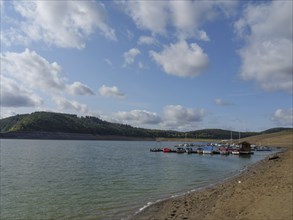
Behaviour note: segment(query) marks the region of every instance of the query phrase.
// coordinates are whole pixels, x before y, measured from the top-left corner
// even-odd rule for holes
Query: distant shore
[[[75,133],[55,132],[31,131],[27,131],[25,132],[14,132],[0,133],[0,139],[26,139],[49,140],[104,140],[137,141],[159,141],[182,142],[212,142],[219,141],[221,140],[209,139],[195,139],[173,138],[162,138],[140,137],[132,136],[110,135],[98,135],[82,133]]]
[[[276,159],[270,160],[267,158],[251,166],[243,173],[223,183],[210,187],[206,189],[182,196],[166,200],[152,205],[135,215],[133,219],[138,220],[173,219],[215,220],[221,219],[230,220],[234,219],[269,220],[286,220],[293,219],[292,208],[293,207],[292,200],[293,195],[292,192],[292,149],[289,149],[284,152],[278,153]]]
[[[132,141],[140,140],[145,141],[154,141],[155,139],[156,138],[136,137],[123,136],[113,135],[98,135],[82,133],[76,133],[54,132],[41,132],[43,131],[33,132],[28,131],[26,132],[14,132],[0,133],[0,138],[3,139],[27,139],[48,140],[111,140]]]

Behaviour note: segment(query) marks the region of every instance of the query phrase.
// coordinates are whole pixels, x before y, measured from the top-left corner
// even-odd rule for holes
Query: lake
[[[172,147],[178,143],[174,142],[112,141],[25,140],[7,140],[1,139],[1,177],[0,181],[1,187],[0,207],[1,219],[29,219],[33,220],[50,219],[126,219],[147,205],[157,201],[204,187],[235,175],[246,166],[262,159],[267,156],[269,152],[256,152],[251,157],[245,158],[234,156],[185,154],[150,152],[150,148],[167,146]]]

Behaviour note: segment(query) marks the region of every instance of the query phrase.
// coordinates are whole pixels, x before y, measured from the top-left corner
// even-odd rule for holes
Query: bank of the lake
[[[223,219],[231,220],[237,219],[256,220],[288,220],[293,219],[292,209],[293,205],[292,200],[293,195],[292,190],[292,149],[290,148],[278,154],[278,158],[271,160],[267,158],[251,166],[244,172],[240,175],[233,178],[223,183],[193,193],[159,202],[145,209],[136,215],[133,219],[139,220],[170,219],[212,220]]]

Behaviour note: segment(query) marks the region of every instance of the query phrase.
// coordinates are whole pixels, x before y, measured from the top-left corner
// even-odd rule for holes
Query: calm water
[[[125,219],[150,202],[152,202],[211,184],[233,175],[246,166],[263,158],[268,153],[257,153],[249,158],[241,158],[237,156],[170,154],[149,152],[149,148],[154,147],[173,146],[177,143],[166,142],[164,143],[148,142],[109,141],[76,141],[32,140],[1,140],[1,198],[0,219],[35,219],[39,220],[44,219]]]

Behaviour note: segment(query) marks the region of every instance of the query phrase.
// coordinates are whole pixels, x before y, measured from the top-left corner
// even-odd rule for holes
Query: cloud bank
[[[124,1],[123,3],[126,9],[126,13],[130,16],[138,28],[151,31],[153,35],[159,34],[165,36],[167,35],[168,30],[172,30],[175,36],[177,36],[180,40],[192,37],[196,37],[197,39],[206,41],[210,39],[204,31],[199,29],[205,22],[213,20],[220,15],[229,16],[233,14],[234,10],[237,5],[236,1],[160,1]]]
[[[77,95],[93,95],[94,93],[89,87],[79,82],[75,82],[72,84],[67,84],[65,80],[62,76],[62,68],[58,63],[54,62],[51,63],[41,56],[34,51],[30,51],[29,49],[25,49],[25,51],[20,53],[12,52],[8,52],[4,53],[0,56],[2,63],[1,69],[3,75],[7,77],[12,78],[22,84],[27,88],[39,90],[46,92],[50,91],[59,92],[66,92],[70,94]]]
[[[101,96],[105,97],[109,97],[120,98],[118,99],[124,98],[126,97],[124,93],[121,92],[118,88],[119,87],[113,86],[114,87],[109,87],[105,85],[104,84],[101,88],[100,86],[99,92]]]
[[[121,111],[114,113],[112,121],[120,123],[129,124],[135,126],[149,125],[161,127],[161,129],[168,129],[185,131],[190,130],[194,130],[198,123],[202,122],[206,114],[204,109],[198,109],[186,108],[180,105],[169,105],[164,107],[162,115],[157,114],[157,113],[144,110]]]
[[[274,114],[272,118],[273,121],[277,124],[283,126],[288,126],[293,127],[293,108],[289,109],[277,109]]]
[[[47,96],[51,96],[60,109],[70,109],[87,114],[88,110],[86,106],[75,101],[68,101],[64,98],[55,98],[55,96],[66,95],[70,95],[74,96],[79,95],[95,95],[93,91],[86,85],[79,82],[75,82],[69,85],[62,76],[62,68],[57,62],[50,62],[35,52],[25,48],[25,51],[19,53],[15,52],[6,52],[0,55],[1,61],[1,106],[6,107],[39,107],[44,104],[43,99],[38,95],[41,92]]]
[[[112,40],[116,40],[115,31],[106,24],[106,13],[103,5],[95,1],[15,1],[8,4],[22,17],[20,21],[14,20],[12,28],[3,30],[3,42],[9,45],[12,44],[23,44],[27,45],[28,43],[42,41],[48,44],[63,48],[74,48],[81,49],[85,47],[85,39],[87,39],[97,28],[105,38]]]
[[[115,121],[116,120],[120,122],[120,123],[131,124],[135,126],[148,125],[156,125],[160,123],[161,122],[161,118],[155,113],[144,110],[133,110],[128,112],[122,111],[120,111],[114,114]]]
[[[292,42],[292,1],[271,1],[271,2],[255,5],[248,5],[243,14],[242,18],[235,23],[235,30],[239,37],[245,39],[246,44],[239,52],[242,62],[240,73],[241,77],[246,80],[253,80],[259,84],[264,89],[270,91],[275,91],[279,90],[293,93],[292,89],[293,85],[292,50],[293,45]]]
[[[39,96],[35,94],[30,90],[19,85],[15,80],[7,78],[6,77],[1,75],[0,77],[1,85],[0,93],[1,97],[1,106],[4,107],[16,107],[14,108],[21,107],[34,107],[39,106],[43,104],[43,100]]]
[[[56,97],[52,98],[55,103],[60,110],[73,110],[77,112],[83,113],[85,114],[89,112],[87,105],[79,103],[80,102],[65,99],[64,97]]]
[[[164,127],[171,129],[182,130],[193,130],[197,127],[197,123],[200,123],[203,119],[206,114],[205,110],[203,109],[198,109],[186,108],[180,105],[169,105],[164,108],[163,113],[164,122],[163,123]]]
[[[161,52],[157,52],[151,51],[150,56],[154,59],[156,63],[160,65],[166,73],[177,76],[182,77],[193,77],[197,76],[202,73],[202,71],[206,69],[208,65],[209,61],[208,57],[200,47],[195,43],[188,44],[186,41],[180,41],[175,44],[170,44],[170,46],[165,46]]]

